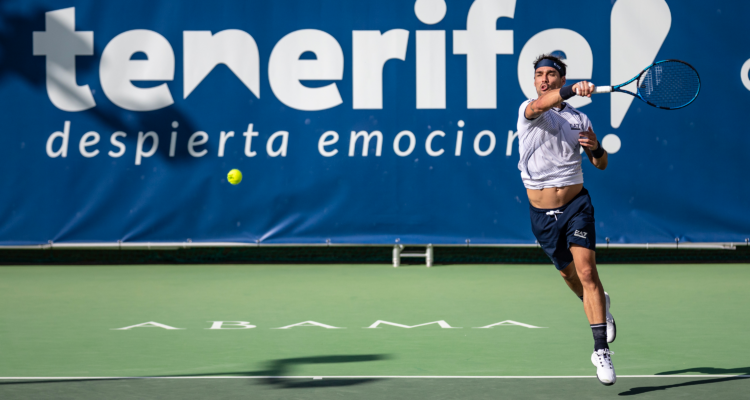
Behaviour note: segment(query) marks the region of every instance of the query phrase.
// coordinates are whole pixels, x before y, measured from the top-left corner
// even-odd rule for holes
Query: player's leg
[[[573,262],[560,272],[566,282],[577,295],[583,295],[584,309],[589,320],[590,324],[606,324],[606,296],[596,268],[596,228],[594,216],[594,209],[588,191],[584,188],[580,193],[567,207],[565,211],[565,225],[566,229],[565,236],[567,244],[567,249]]]
[[[571,243],[570,248],[574,260],[572,264],[576,271],[577,276],[583,290],[584,309],[591,327],[595,343],[591,361],[597,368],[597,377],[601,383],[608,386],[616,383],[616,376],[607,342],[606,303],[604,289],[597,272],[594,251],[578,244]]]
[[[569,247],[573,257],[573,261],[566,269],[570,268],[575,272],[568,272],[566,282],[575,291],[574,287],[580,284],[580,289],[584,298],[584,309],[590,324],[599,324],[606,323],[606,303],[603,286],[599,278],[595,260],[595,252],[580,245],[572,243]]]
[[[608,325],[606,319],[607,314],[605,293],[596,266],[596,234],[594,214],[594,208],[587,190],[582,189],[581,195],[572,201],[566,211],[566,241],[573,260],[572,265],[575,270],[575,275],[580,283],[583,294],[584,309],[590,324],[594,340],[594,351],[590,359],[597,369],[597,377],[602,384],[611,385],[615,383],[616,377],[608,344]],[[569,276],[575,288],[575,279],[570,272]]]
[[[571,262],[567,267],[559,271],[569,288],[583,301],[583,288],[574,262]],[[607,342],[610,343],[614,342],[616,337],[616,326],[614,318],[610,312],[610,298],[607,292],[604,292],[605,298],[605,312],[607,327]]]

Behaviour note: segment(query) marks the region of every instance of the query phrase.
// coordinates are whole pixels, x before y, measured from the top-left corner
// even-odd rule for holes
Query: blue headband
[[[562,70],[563,68],[558,64],[552,60],[550,59],[541,59],[535,66],[535,70],[541,67],[551,67],[558,71],[561,77],[565,75]]]

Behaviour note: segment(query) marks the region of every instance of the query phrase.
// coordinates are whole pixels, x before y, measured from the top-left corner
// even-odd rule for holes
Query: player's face
[[[538,96],[540,96],[550,90],[558,89],[564,86],[565,82],[565,77],[561,77],[557,70],[551,67],[544,66],[535,70],[535,86]]]

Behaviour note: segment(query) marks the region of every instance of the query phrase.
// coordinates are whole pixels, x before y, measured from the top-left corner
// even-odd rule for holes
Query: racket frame
[[[629,94],[654,107],[667,110],[675,110],[683,108],[694,102],[700,92],[701,84],[700,76],[695,68],[685,61],[674,59],[666,59],[668,60],[663,60],[653,63],[644,69],[636,76],[624,83],[614,86],[608,86],[596,87],[594,94],[603,93],[620,92]],[[688,102],[678,107],[665,107],[657,105],[644,99],[640,93],[640,79],[650,68],[666,62],[679,62],[691,68],[695,73],[698,80],[698,89],[692,99]],[[637,89],[636,93],[621,88],[637,80],[638,82],[636,83]]]

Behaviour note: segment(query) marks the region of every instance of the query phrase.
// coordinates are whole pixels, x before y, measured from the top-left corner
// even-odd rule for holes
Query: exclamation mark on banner
[[[619,0],[614,4],[611,14],[611,80],[613,84],[625,82],[635,76],[654,61],[671,27],[671,12],[665,0]],[[613,94],[611,98],[611,127],[619,128],[634,98],[633,96]]]

